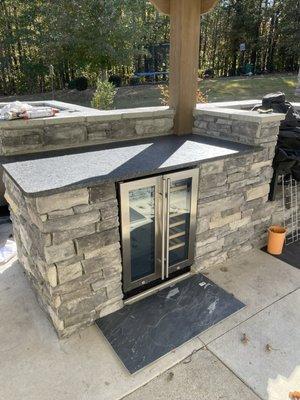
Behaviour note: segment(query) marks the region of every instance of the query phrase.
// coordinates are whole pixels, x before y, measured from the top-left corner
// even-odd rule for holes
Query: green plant
[[[160,91],[161,96],[160,99],[162,105],[167,106],[169,105],[169,98],[170,96],[169,91],[169,87],[165,85],[159,85],[158,87]],[[208,102],[208,98],[207,94],[202,92],[200,89],[197,89],[196,96],[196,102],[199,103],[206,103]]]
[[[99,109],[108,110],[112,108],[117,91],[112,83],[98,79],[96,89],[92,98],[91,103],[92,107]]]

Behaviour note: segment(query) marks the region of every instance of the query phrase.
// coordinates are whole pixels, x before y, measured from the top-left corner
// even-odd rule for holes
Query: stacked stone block
[[[229,258],[237,256],[242,252],[255,248],[261,248],[266,244],[268,227],[274,222],[273,216],[279,209],[279,202],[268,202],[271,179],[273,175],[272,164],[279,131],[280,120],[263,122],[262,120],[254,122],[244,121],[240,118],[235,120],[229,111],[227,118],[218,116],[206,115],[202,112],[199,114],[195,113],[195,124],[194,133],[238,142],[254,146],[252,151],[247,154],[241,155],[227,159],[206,163],[200,166],[200,176],[198,202],[197,238],[196,249],[196,260],[194,268],[198,270],[225,262]],[[282,214],[278,222],[282,222]]]
[[[228,118],[210,115],[200,114],[195,114],[194,133],[212,137],[216,137],[218,138],[251,145],[259,145],[264,143],[268,143],[273,140],[274,136],[277,138],[279,131],[279,121],[269,122],[257,121],[250,121],[239,119],[231,119],[228,112]]]
[[[5,174],[6,197],[10,205],[15,239],[17,243],[19,260],[23,265],[35,291],[39,302],[50,318],[60,337],[66,337],[79,329],[92,323],[98,318],[123,307],[121,281],[121,275],[122,271],[120,249],[118,209],[114,184],[103,184],[99,186],[74,190],[58,194],[34,198],[24,195],[9,177]]]
[[[110,114],[99,116],[75,119],[70,122],[68,118],[62,119],[58,122],[54,119],[43,120],[15,121],[1,122],[0,127],[0,154],[7,155],[23,154],[48,150],[63,149],[82,146],[99,144],[125,140],[168,135],[172,133],[174,112],[172,110],[152,111],[136,111],[136,113],[126,113],[116,110],[114,114]]]
[[[259,248],[266,245],[267,229],[270,225],[275,204],[268,202],[269,186],[272,175],[272,160],[260,161],[261,151],[249,154],[241,155],[233,158],[205,163],[200,168],[196,246],[196,258],[194,267],[196,271],[223,263],[229,258],[237,256],[242,252],[250,250],[254,247]]]

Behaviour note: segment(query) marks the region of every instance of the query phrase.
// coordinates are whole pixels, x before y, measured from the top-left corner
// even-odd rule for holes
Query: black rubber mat
[[[97,324],[129,372],[134,373],[188,341],[245,306],[243,303],[202,275],[198,274],[178,283],[155,294],[96,321]]]
[[[296,242],[285,246],[282,254],[278,256],[273,256],[287,263],[296,268],[300,269],[300,241]],[[267,252],[267,247],[263,248],[263,251]]]

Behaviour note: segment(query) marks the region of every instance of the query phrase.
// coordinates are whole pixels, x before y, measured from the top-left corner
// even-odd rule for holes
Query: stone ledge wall
[[[6,197],[10,205],[15,239],[17,243],[19,260],[24,267],[41,306],[47,313],[60,337],[66,337],[79,329],[92,323],[98,318],[123,307],[121,281],[122,267],[121,262],[118,211],[118,207],[115,188],[115,184],[105,184],[96,187],[80,189],[46,197],[30,198],[25,196],[9,177],[5,174]]]
[[[67,118],[60,120],[55,125],[55,119],[49,119],[46,124],[39,120],[19,121],[10,121],[12,123],[0,124],[0,155],[13,155],[67,148],[106,143],[125,140],[168,135],[172,133],[174,121],[174,111],[169,109],[168,110],[154,111],[150,108],[147,110],[132,112],[121,110],[107,115],[82,118]]]
[[[200,114],[195,114],[193,133],[211,137],[214,137],[222,139],[250,145],[265,145],[271,142],[271,148],[275,139],[276,142],[279,133],[280,119],[277,121],[268,121],[264,122],[264,118],[259,121],[251,121],[240,119],[233,119],[228,110],[228,116],[224,115],[220,116],[206,115],[202,113]]]
[[[269,184],[273,173],[272,164],[272,159],[267,160],[263,159],[263,150],[250,154],[242,155],[234,158],[206,163],[200,167],[200,175],[198,201],[197,234],[196,239],[196,256],[195,263],[193,268],[197,271],[216,265],[224,263],[227,259],[238,256],[241,252],[249,251],[253,248],[261,248],[266,244],[267,236],[267,229],[271,224],[273,211],[276,207],[276,203],[268,202]]]
[[[205,115],[203,111],[199,114],[195,113],[194,133],[210,136],[256,146],[251,153],[224,160],[203,164],[200,168],[196,254],[195,271],[225,262],[229,258],[237,256],[242,252],[255,248],[260,248],[266,245],[268,228],[274,221],[274,215],[278,216],[276,221],[282,223],[282,215],[279,211],[279,202],[269,202],[268,199],[273,171],[272,165],[279,131],[280,118],[276,121],[269,121],[263,118],[259,121],[243,120],[240,116],[236,118],[231,114],[229,109],[227,117],[222,110],[222,117],[215,115]]]

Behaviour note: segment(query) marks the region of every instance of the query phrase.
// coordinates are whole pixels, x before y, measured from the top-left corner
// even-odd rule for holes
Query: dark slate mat
[[[296,268],[300,269],[300,241],[293,243],[285,246],[282,254],[278,256],[274,255],[273,257],[275,257],[287,263]],[[267,247],[263,248],[263,251],[267,252]]]
[[[96,321],[97,324],[129,372],[134,373],[186,342],[198,335],[202,332],[244,307],[243,303],[202,275],[198,274],[178,283],[174,286],[155,294]]]

